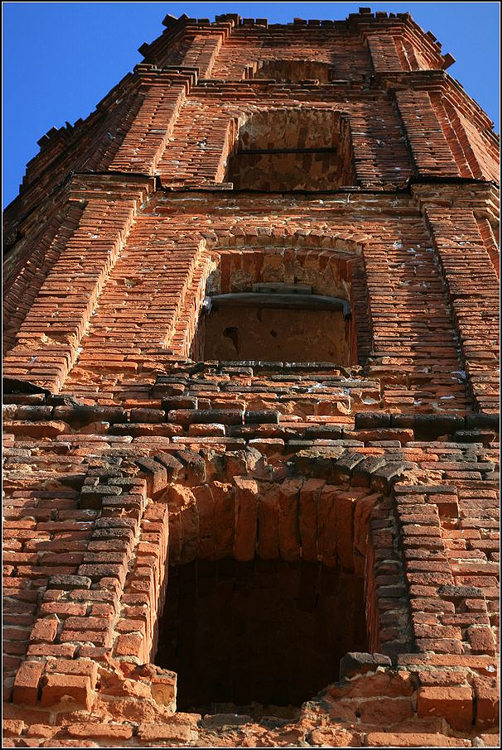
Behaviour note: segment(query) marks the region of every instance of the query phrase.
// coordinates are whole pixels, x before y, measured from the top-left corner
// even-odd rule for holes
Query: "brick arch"
[[[243,79],[274,79],[279,82],[285,81],[293,83],[308,79],[317,79],[321,83],[329,83],[335,76],[335,69],[332,61],[309,60],[307,55],[302,57],[296,54],[293,58],[285,54],[278,57],[276,52],[274,57],[262,53],[266,51],[262,49],[258,58],[245,68],[243,75]]]
[[[293,471],[306,473],[305,492],[308,503],[325,478],[326,500],[344,502],[346,511],[352,504],[353,532],[344,527],[342,535],[352,537],[357,545],[360,566],[365,566],[369,653],[348,653],[341,662],[341,682],[327,688],[319,696],[325,711],[326,703],[341,701],[342,717],[347,710],[358,713],[364,706],[356,696],[352,706],[352,682],[345,677],[363,676],[368,685],[361,694],[388,696],[389,704],[383,707],[393,716],[394,707],[412,716],[417,681],[410,682],[410,675],[396,666],[396,654],[412,651],[409,603],[403,586],[395,599],[400,586],[396,577],[396,565],[404,581],[404,568],[400,550],[392,487],[402,474],[402,469],[385,460],[381,461],[378,469],[369,481],[363,465],[357,472],[353,459],[348,461],[345,455],[337,459],[306,456],[299,454]],[[189,500],[204,488],[197,504],[198,514],[205,508],[206,533],[211,501],[210,483],[214,476],[221,478],[221,465],[216,474],[201,456],[188,451],[158,455],[137,462],[141,476],[146,479],[148,495],[152,498],[146,505],[135,554],[131,555],[130,573],[124,584],[123,604],[116,627],[112,658],[129,694],[148,682],[153,701],[163,705],[163,710],[174,710],[176,675],[153,664],[156,648],[157,622],[162,611],[166,588],[162,572],[166,569],[169,555],[166,537],[177,547],[177,553],[186,560],[198,553],[193,538],[180,545],[180,527],[193,534],[195,528],[194,507]],[[249,501],[253,493],[253,480],[241,475],[232,481],[216,483],[219,498],[211,497],[222,504],[221,494],[226,492],[239,508],[238,518],[249,514]],[[146,608],[149,615],[142,632],[131,621],[131,594],[146,577],[160,581]],[[252,535],[246,534],[244,525],[236,521],[232,553],[239,547],[238,556],[244,560],[248,559],[253,545]],[[244,469],[242,454],[228,456],[227,476]],[[173,507],[166,508],[166,492],[176,493],[183,511],[177,515]],[[153,527],[159,541],[155,551],[150,540]],[[360,532],[372,527],[370,538],[366,541]],[[199,541],[206,548],[212,544],[209,536]],[[398,637],[393,636],[390,620],[400,631]],[[105,679],[102,683],[105,693],[111,689]],[[290,484],[285,490],[286,502],[292,489]],[[336,494],[336,487],[330,481],[339,482],[340,493]],[[150,596],[155,589],[150,585],[148,589]],[[220,528],[220,543],[225,543]],[[154,723],[166,721],[162,716]],[[389,584],[394,584],[394,593],[389,588]],[[329,496],[335,488],[335,498]]]
[[[447,584],[438,587],[437,594],[429,594],[417,584],[417,570],[428,570],[427,563],[410,564],[409,554],[421,546],[420,538],[436,539],[434,557],[440,552],[438,544],[444,516],[447,524],[459,514],[454,486],[417,483],[417,466],[411,463],[397,462],[384,456],[367,458],[356,450],[321,457],[315,450],[299,452],[287,463],[294,476],[304,475],[311,484],[308,491],[315,490],[315,481],[322,480],[340,486],[339,496],[349,497],[354,491],[362,493],[354,501],[354,544],[361,529],[368,529],[368,539],[357,542],[366,560],[366,576],[371,576],[371,585],[367,587],[370,646],[370,653],[347,654],[341,662],[341,681],[320,694],[321,699],[346,707],[345,700],[355,698],[354,711],[360,711],[357,701],[378,693],[383,720],[389,711],[389,722],[397,720],[393,709],[403,708],[407,717],[419,723],[423,718],[426,726],[431,715],[442,717],[455,729],[470,724],[470,712],[474,710],[473,721],[478,728],[491,726],[497,718],[488,705],[491,698],[481,690],[486,684],[485,670],[493,671],[489,656],[472,656],[468,663],[472,672],[465,670],[465,687],[450,688],[444,694],[431,685],[450,681],[449,658],[443,658],[441,641],[424,641],[422,610],[416,609],[417,597],[425,597],[433,608],[438,599],[464,612],[464,599],[474,597],[480,610],[486,611],[486,603],[476,590]],[[218,464],[217,471],[211,471],[207,460],[189,450],[181,453],[157,455],[137,462],[152,500],[148,514],[150,523],[157,523],[160,515],[169,526],[163,495],[169,488],[181,484],[186,488],[201,486],[222,475],[222,466]],[[254,467],[243,464],[243,455],[230,455],[223,472],[232,477],[244,469],[252,471]],[[173,675],[155,671],[151,665],[135,667],[140,680],[143,674],[157,674],[155,679],[172,684]],[[252,492],[247,475],[232,484],[244,497]],[[244,534],[239,540],[243,560],[249,556],[251,537]],[[363,676],[367,686],[353,692],[349,678],[355,675]],[[450,696],[455,704],[463,701],[466,715],[461,717],[451,703]],[[163,598],[161,594],[148,610],[158,613]],[[430,553],[411,555],[411,561],[426,559]],[[414,587],[415,609],[410,606],[410,587]],[[461,642],[455,646],[455,653],[460,653]],[[425,663],[429,665],[425,673],[421,671]],[[234,544],[237,538],[236,522]]]
[[[232,258],[242,267],[253,266],[250,276],[260,272],[256,270],[257,260],[265,262],[267,258],[281,259],[281,266],[277,266],[277,277],[269,280],[288,281],[287,274],[293,274],[292,270],[288,271],[287,266],[300,259],[307,264],[312,261],[317,263],[321,275],[331,263],[335,262],[341,264],[346,285],[355,267],[361,265],[364,244],[359,236],[357,241],[347,235],[333,235],[323,232],[297,229],[290,235],[284,227],[256,226],[251,230],[238,223],[230,227],[228,231],[210,239],[206,237],[204,251],[212,264],[221,264],[222,258]],[[319,289],[314,290],[318,293],[330,293]],[[346,286],[342,293],[348,294],[349,290]],[[224,291],[230,291],[226,281]],[[253,277],[253,281],[267,280]]]
[[[305,39],[296,38],[294,44],[262,45],[257,46],[241,41],[234,33],[231,44],[223,45],[213,69],[213,77],[234,80],[242,78],[247,66],[256,61],[273,59],[290,60],[303,59],[312,60],[312,47],[307,44]],[[316,47],[315,56],[317,61],[335,66],[337,77],[344,78],[348,77],[351,68],[355,66],[358,70],[369,69],[370,65],[367,47],[361,38],[353,39],[357,46],[353,47],[356,57],[344,55],[344,45],[335,44],[327,37],[323,39],[319,37]]]
[[[234,105],[227,105],[225,108],[225,114],[231,117],[233,122],[238,128],[251,118],[256,115],[266,116],[267,114],[285,112],[291,113],[316,112],[331,114],[346,118],[350,118],[350,111],[339,102],[333,103],[320,102],[310,102],[299,104],[293,106],[285,104],[265,104],[258,106],[251,103],[238,106]]]
[[[255,55],[253,60],[246,64],[243,59],[234,63],[236,77],[240,74],[244,80],[253,79],[256,71],[271,64],[278,63],[294,65],[300,63],[306,72],[311,73],[323,71],[325,75],[305,75],[292,79],[295,81],[299,81],[303,79],[319,78],[321,83],[327,83],[332,79],[328,76],[328,72],[336,72],[335,63],[333,59],[332,51],[328,49],[318,50],[319,56],[313,66],[309,50],[304,48],[299,50],[283,50],[279,53],[275,50],[262,47]],[[310,70],[301,64],[310,63]],[[274,75],[261,76],[264,78],[275,78]]]
[[[409,465],[400,465],[382,456],[377,467],[366,465],[364,457],[338,450],[332,455],[313,450],[301,452],[288,461],[289,474],[284,481],[259,476],[267,457],[246,450],[214,458],[217,468],[197,453],[184,449],[136,460],[135,484],[145,480],[147,497],[136,542],[135,559],[124,582],[124,590],[141,575],[140,571],[147,565],[158,571],[158,586],[149,602],[150,623],[143,637],[136,640],[138,650],[134,654],[127,651],[133,648],[130,642],[122,652],[124,627],[117,626],[113,655],[127,662],[130,655],[135,663],[155,651],[155,618],[162,606],[166,582],[161,569],[169,557],[174,564],[189,562],[200,553],[214,559],[235,554],[238,560],[248,560],[263,547],[257,531],[246,529],[246,515],[250,493],[281,488],[285,497],[294,497],[296,490],[289,480],[302,477],[311,493],[326,487],[328,502],[333,500],[329,495],[348,495],[344,510],[348,514],[342,523],[340,515],[337,520],[343,528],[338,542],[345,547],[338,552],[348,567],[353,566],[361,572],[375,563],[374,549],[388,561],[393,560],[404,576],[404,567],[400,552],[392,488],[407,472]],[[387,623],[379,621],[379,608],[368,605],[370,640],[373,650],[392,656],[411,649],[408,602],[404,590],[395,610],[402,627],[400,639],[386,639]],[[302,543],[307,548],[302,559],[319,558],[328,565],[334,565],[334,550],[329,541],[329,531],[325,532],[323,552],[313,552],[308,530],[304,539],[296,538],[296,549],[286,537],[277,541],[279,553],[284,552],[286,560],[299,560]],[[224,484],[232,502],[238,503],[239,511],[236,515],[227,508],[227,520],[233,532],[226,533],[210,516],[224,507],[210,488],[216,476],[220,477],[221,461],[225,464],[223,472],[229,480],[215,483],[217,495]],[[385,597],[386,583],[373,580],[368,587],[368,597]],[[299,518],[289,518],[290,529],[299,525]],[[121,598],[126,610],[130,603],[126,594]],[[154,528],[157,542],[148,541]],[[345,543],[349,537],[354,549]],[[370,522],[374,523],[376,531],[370,528]]]
[[[215,466],[189,449],[122,461],[118,470],[103,457],[101,470],[96,463],[83,481],[80,493],[80,508],[98,510],[88,542],[90,546],[76,575],[51,577],[43,601],[56,603],[57,615],[46,608],[35,621],[31,643],[37,645],[15,677],[13,703],[35,705],[42,701],[42,707],[50,707],[59,703],[63,695],[70,694],[70,704],[89,706],[98,682],[98,667],[109,662],[110,657],[133,666],[148,664],[155,649],[155,625],[164,600],[166,582],[165,575],[169,544],[177,546],[177,561],[193,554],[180,544],[180,524],[188,522],[168,509],[166,493],[172,490],[181,507],[194,488],[208,488],[215,475]],[[391,506],[391,487],[402,471],[383,459],[370,482],[366,481],[363,467],[356,471],[352,461],[299,454],[289,468],[292,476],[304,475],[314,491],[316,482],[340,486],[340,493],[355,491],[353,503],[362,500],[360,516],[366,525],[375,507],[380,535],[387,534],[387,540],[378,538],[375,549],[383,550],[388,559],[397,557],[397,530]],[[242,452],[227,455],[226,474],[231,477],[232,496],[240,493],[240,504],[245,503],[249,491],[247,471],[252,472],[266,457]],[[241,523],[236,525],[229,550],[232,555],[236,544],[238,559],[249,559],[250,539]],[[373,545],[360,536],[352,535],[359,559],[365,555],[372,564]],[[382,652],[394,653],[396,645],[378,641],[379,624],[372,621],[371,643]],[[197,504],[198,514],[209,497],[206,491]],[[298,560],[299,549],[285,555]],[[353,564],[362,572],[362,558]],[[371,607],[371,618],[377,617],[377,610]],[[346,558],[350,552],[346,548],[341,554]],[[55,628],[57,618],[64,628]],[[257,481],[269,485],[265,477]],[[80,643],[77,649],[67,644]],[[157,670],[162,681],[162,670]]]
[[[339,234],[307,229],[291,229],[284,226],[259,225],[252,228],[237,221],[225,233],[208,232],[200,239],[191,276],[191,281],[179,310],[169,338],[165,343],[173,355],[179,357],[188,357],[195,336],[205,294],[206,283],[210,275],[221,263],[222,258],[241,258],[240,263],[244,265],[254,264],[260,256],[265,257],[275,255],[290,256],[290,260],[300,257],[308,264],[315,260],[322,269],[334,262],[345,269],[345,297],[350,298],[357,341],[359,362],[363,363],[369,354],[370,344],[370,325],[363,257],[364,248],[367,237],[356,232]]]
[[[117,463],[104,460],[101,470],[95,465],[81,489],[81,507],[98,510],[91,537],[92,551],[74,576],[51,578],[43,601],[58,607],[59,617],[44,611],[35,622],[31,642],[34,648],[17,673],[13,691],[13,718],[17,706],[29,706],[39,711],[39,721],[49,723],[49,713],[61,712],[61,737],[76,710],[93,710],[89,731],[102,731],[100,722],[113,722],[140,723],[139,733],[164,725],[167,733],[175,707],[176,675],[151,663],[155,642],[155,624],[163,603],[170,523],[165,494],[170,488],[206,486],[214,476],[222,477],[222,466],[214,467],[201,455],[188,451],[161,453],[152,450],[153,457],[132,460],[129,452]],[[354,518],[364,519],[374,538],[363,550],[374,586],[367,594],[379,604],[370,609],[370,653],[348,654],[341,663],[341,682],[330,686],[319,695],[321,713],[326,710],[326,700],[348,723],[372,708],[366,697],[379,695],[379,713],[395,722],[395,709],[404,710],[406,717],[426,724],[431,714],[445,718],[453,728],[470,722],[472,695],[478,695],[476,727],[490,727],[489,697],[479,692],[488,680],[476,677],[494,670],[489,656],[464,657],[466,686],[449,688],[444,695],[430,684],[450,684],[449,660],[443,654],[439,643],[420,640],[424,626],[410,606],[409,596],[429,598],[432,608],[439,599],[462,610],[464,599],[485,604],[474,588],[443,585],[431,594],[417,585],[416,563],[410,568],[402,551],[403,533],[407,536],[405,550],[413,552],[422,537],[434,542],[434,556],[438,556],[442,515],[458,516],[453,487],[413,484],[417,466],[381,457],[368,457],[356,447],[323,456],[307,451],[298,452],[289,467],[297,475],[306,475],[310,491],[315,491],[315,481],[333,482],[340,489],[339,496],[354,494]],[[226,476],[243,476],[243,455],[227,454]],[[176,721],[187,722],[186,741],[197,717],[183,714]],[[63,612],[65,607],[87,607],[86,613]],[[356,691],[350,677],[358,674],[363,680]],[[459,700],[464,706],[466,719],[455,710]],[[423,560],[423,555],[412,555],[412,560]],[[240,479],[242,492],[250,490]],[[63,629],[53,627],[58,618]],[[365,527],[356,521],[354,529]],[[417,590],[408,594],[409,585]]]
[[[284,226],[276,226],[268,224],[257,225],[250,231],[243,222],[237,221],[223,233],[205,233],[204,237],[207,248],[211,250],[220,247],[231,247],[244,244],[306,249],[319,249],[319,245],[324,249],[358,255],[362,253],[365,245],[370,239],[368,235],[356,231],[334,234],[326,231],[302,228],[291,230]]]

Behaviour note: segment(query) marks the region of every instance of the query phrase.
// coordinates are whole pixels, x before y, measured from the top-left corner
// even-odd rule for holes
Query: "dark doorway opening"
[[[240,562],[228,558],[217,561],[197,560],[184,565],[170,566],[165,607],[159,623],[158,651],[155,661],[160,666],[176,671],[178,675],[178,710],[205,713],[227,712],[256,715],[257,706],[261,706],[265,714],[284,715],[284,707],[297,707],[339,678],[339,661],[347,651],[368,651],[364,609],[364,579],[339,567],[328,567],[318,563],[290,563],[279,560]]]

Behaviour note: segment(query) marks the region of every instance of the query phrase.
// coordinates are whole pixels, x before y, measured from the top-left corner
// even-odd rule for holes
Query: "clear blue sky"
[[[270,22],[285,23],[292,21],[294,17],[341,20],[361,6],[392,12],[409,12],[425,31],[431,30],[443,45],[443,53],[450,52],[458,61],[447,70],[485,110],[499,131],[499,2],[391,2],[385,3],[299,2],[55,2],[3,2],[3,206],[16,197],[27,163],[38,151],[37,141],[51,128],[86,117],[113,86],[143,58],[136,50],[144,42],[151,42],[164,31],[161,21],[166,14],[215,19],[215,15],[227,12],[237,12],[243,17],[267,17]]]

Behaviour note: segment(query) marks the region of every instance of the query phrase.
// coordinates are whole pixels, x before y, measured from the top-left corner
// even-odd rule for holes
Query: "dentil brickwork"
[[[145,59],[108,94],[86,120],[51,131],[40,140],[40,153],[29,163],[19,196],[5,211],[4,320],[4,744],[17,747],[497,746],[498,400],[498,142],[488,117],[446,71],[453,59],[407,15],[361,10],[340,21],[300,20],[281,26],[228,13],[215,20],[165,17],[163,34],[140,49]]]

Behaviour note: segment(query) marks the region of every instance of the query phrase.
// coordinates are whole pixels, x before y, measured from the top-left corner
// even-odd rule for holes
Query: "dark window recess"
[[[368,651],[364,611],[364,580],[353,573],[315,563],[255,559],[249,563],[227,558],[217,561],[197,560],[188,564],[170,567],[165,608],[159,624],[159,644],[155,663],[178,673],[178,710],[205,713],[237,713],[250,714],[258,718],[263,713],[294,717],[293,709],[339,678],[339,661],[347,651]]]

